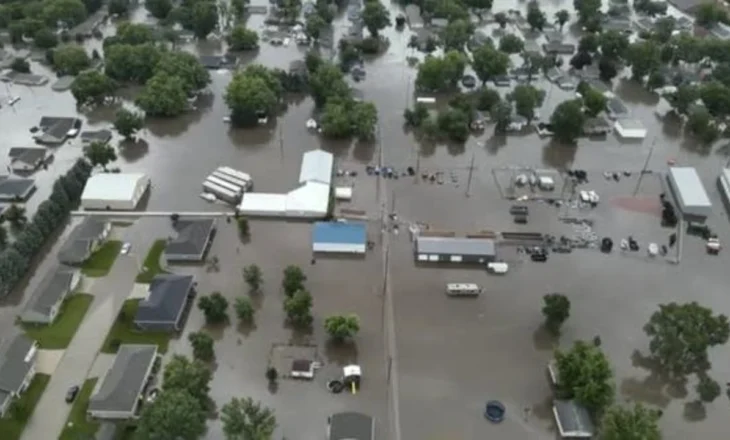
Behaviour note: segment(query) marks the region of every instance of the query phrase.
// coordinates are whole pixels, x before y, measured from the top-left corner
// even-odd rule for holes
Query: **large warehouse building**
[[[115,211],[134,210],[142,197],[143,197],[150,185],[150,181],[149,177],[141,173],[118,174],[108,173],[100,173],[89,178],[84,189],[81,199],[81,206],[87,210],[111,210]]]
[[[429,262],[433,263],[444,262],[474,264],[485,264],[496,260],[496,249],[494,240],[482,238],[420,236],[416,238],[415,255],[417,262]]]
[[[699,176],[694,168],[690,167],[670,167],[667,176],[668,184],[676,202],[677,207],[685,220],[692,222],[704,223],[707,218],[712,212],[712,204],[701,181]]]
[[[238,208],[240,213],[249,216],[301,218],[324,218],[327,214],[329,207],[334,158],[332,154],[321,150],[313,150],[304,154],[301,167],[298,187],[286,194],[245,192],[242,201]]]

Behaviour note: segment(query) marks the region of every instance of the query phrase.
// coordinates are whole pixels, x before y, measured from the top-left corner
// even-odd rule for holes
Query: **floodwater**
[[[726,257],[705,257],[700,241],[687,237],[681,266],[634,257],[606,256],[590,250],[554,257],[546,264],[533,264],[514,257],[513,271],[503,278],[488,278],[483,271],[414,267],[406,231],[391,238],[390,275],[394,300],[398,364],[400,421],[403,439],[476,439],[491,434],[508,439],[553,438],[544,368],[555,342],[541,332],[540,296],[553,291],[566,292],[574,306],[560,343],[600,336],[615,368],[619,399],[636,399],[665,407],[661,424],[667,439],[723,438],[725,396],[706,408],[701,422],[685,413],[685,403],[695,398],[690,384],[688,397],[679,398],[637,361],[634,350],[647,350],[641,327],[658,304],[674,300],[697,300],[720,311],[725,311]],[[117,164],[125,172],[145,172],[153,178],[148,210],[173,211],[219,210],[198,197],[204,177],[219,165],[227,165],[252,174],[259,192],[284,192],[295,186],[302,153],[320,147],[335,154],[338,168],[356,170],[354,208],[366,209],[372,219],[386,200],[403,221],[423,221],[439,229],[464,232],[513,229],[491,172],[495,168],[513,165],[588,170],[593,188],[608,197],[633,195],[636,177],[612,185],[602,180],[604,170],[663,170],[668,160],[698,168],[717,210],[710,222],[724,242],[730,242],[726,219],[714,182],[730,151],[724,141],[708,149],[682,137],[676,121],[660,122],[652,112],[658,98],[627,79],[614,80],[614,90],[650,132],[642,143],[624,143],[612,134],[604,140],[582,139],[577,146],[559,145],[533,135],[494,136],[492,127],[460,146],[420,142],[403,127],[403,109],[412,104],[416,69],[406,66],[406,56],[422,56],[407,48],[411,31],[384,30],[390,44],[387,52],[366,61],[367,80],[354,84],[379,110],[378,142],[370,144],[323,141],[304,127],[314,108],[310,98],[294,99],[286,112],[268,125],[254,130],[232,130],[222,121],[227,112],[222,96],[232,73],[212,72],[211,95],[200,99],[197,110],[171,121],[148,120],[138,145],[120,146]],[[301,433],[302,439],[321,435],[326,415],[341,408],[361,409],[379,418],[378,429],[388,433],[390,422],[384,342],[381,259],[379,248],[365,260],[320,260],[310,267],[309,229],[305,224],[252,221],[252,242],[239,245],[231,227],[220,233],[211,253],[221,257],[221,272],[198,271],[203,289],[221,291],[232,300],[245,291],[239,270],[246,264],[258,263],[265,273],[265,289],[255,329],[215,328],[217,368],[211,392],[219,406],[233,396],[253,396],[276,409],[283,435]],[[268,390],[263,376],[270,346],[297,338],[282,325],[280,272],[288,263],[305,266],[315,305],[315,331],[310,340],[328,357],[320,322],[330,313],[357,312],[364,325],[357,342],[357,361],[366,369],[366,386],[358,396],[330,396],[322,384],[337,375],[337,362],[351,362],[356,355],[341,348],[313,383],[282,381],[276,394]],[[71,92],[57,93],[49,89],[9,86],[0,93],[22,97],[15,106],[0,108],[0,153],[31,142],[29,130],[42,115],[71,116],[77,114]],[[661,242],[670,231],[660,229],[656,217],[604,204],[590,214],[599,220],[595,229],[616,239],[631,234],[640,240]],[[364,165],[381,163],[402,170],[409,166],[454,175],[454,182],[434,186],[409,177],[384,183],[363,174]],[[27,205],[30,212],[49,195],[51,182],[82,153],[76,139],[58,148],[51,167],[35,174],[39,189]],[[296,47],[275,47],[265,44],[246,60],[284,69],[306,52]],[[476,301],[447,301],[442,294],[443,283],[471,281],[486,285],[488,293]],[[565,229],[552,208],[538,206],[527,229],[562,234]],[[508,420],[500,426],[488,425],[481,416],[485,400],[500,399],[508,406]],[[541,113],[545,119],[559,103],[572,95],[540,79],[533,82],[548,91]],[[109,128],[116,108],[109,107],[82,114],[85,129]],[[713,375],[721,384],[727,381],[730,352],[713,349]],[[225,44],[212,41],[183,47],[204,54],[223,54]],[[638,192],[650,199],[662,191],[657,178],[646,178]],[[540,2],[549,19],[559,9],[573,9],[571,0]],[[525,9],[527,2],[496,1],[492,10]],[[201,328],[203,321],[196,308],[191,314],[186,333]],[[342,13],[335,24],[337,38],[349,27]],[[261,30],[263,16],[251,16],[248,26]],[[212,423],[209,438],[220,438],[220,425]],[[133,13],[133,21],[148,21],[144,9]],[[181,352],[189,350],[184,337],[172,349]],[[380,227],[373,222],[369,233],[376,240]],[[572,27],[566,26],[566,40],[576,40]],[[91,41],[88,48],[101,46],[99,41]],[[400,8],[388,4],[394,16]],[[490,34],[496,25],[482,27]],[[35,73],[45,69],[34,62]]]

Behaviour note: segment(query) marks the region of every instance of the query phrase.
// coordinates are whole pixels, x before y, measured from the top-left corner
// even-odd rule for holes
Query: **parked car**
[[[126,255],[130,252],[131,248],[131,243],[127,242],[125,243],[124,243],[121,249],[121,253],[122,255]]]
[[[531,260],[535,262],[546,262],[547,260],[547,255],[546,253],[541,251],[542,252],[533,252],[530,256]]]
[[[70,387],[67,392],[65,397],[65,401],[68,403],[72,403],[75,399],[79,391],[79,387],[75,385],[71,387]]]

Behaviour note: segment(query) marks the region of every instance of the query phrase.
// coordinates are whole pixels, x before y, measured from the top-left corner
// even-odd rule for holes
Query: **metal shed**
[[[699,176],[694,168],[690,167],[670,167],[667,176],[667,180],[672,193],[679,209],[686,221],[703,223],[712,211],[712,204],[701,181]]]
[[[314,253],[340,253],[363,254],[366,252],[367,244],[367,228],[365,223],[359,222],[350,222],[346,223],[336,222],[316,222],[313,227],[313,239],[312,248]]]
[[[572,400],[555,400],[553,407],[553,414],[561,437],[572,439],[591,439],[595,433],[595,429],[590,416],[586,408]]]
[[[491,239],[479,238],[445,237],[419,236],[416,241],[415,255],[417,262],[434,262],[473,263],[484,264],[494,261],[496,257],[495,241]]]

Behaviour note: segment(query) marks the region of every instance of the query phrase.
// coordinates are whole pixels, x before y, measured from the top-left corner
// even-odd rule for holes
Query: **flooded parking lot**
[[[660,303],[695,300],[718,311],[726,310],[727,256],[707,257],[702,240],[686,237],[680,266],[639,254],[603,254],[592,248],[554,256],[545,264],[533,263],[510,249],[503,250],[512,267],[505,277],[490,276],[483,270],[414,266],[412,246],[405,228],[389,238],[388,272],[394,305],[397,369],[391,372],[386,339],[380,225],[372,220],[368,234],[378,245],[364,260],[320,259],[311,265],[310,227],[307,223],[251,221],[251,242],[241,244],[232,225],[223,225],[210,254],[220,257],[220,271],[210,272],[200,267],[179,269],[196,273],[203,293],[221,291],[230,301],[246,292],[240,270],[251,263],[262,267],[265,281],[254,328],[207,329],[216,336],[216,368],[211,395],[219,406],[235,396],[251,396],[275,408],[282,436],[321,437],[327,415],[341,409],[361,410],[378,418],[378,431],[390,432],[393,420],[388,394],[390,374],[399,375],[398,401],[402,439],[474,439],[492,435],[507,439],[554,438],[545,368],[554,346],[599,335],[613,365],[619,398],[645,401],[664,409],[661,425],[666,439],[723,438],[724,397],[708,407],[702,418],[685,410],[692,396],[671,391],[638,363],[634,351],[648,349],[641,327]],[[730,242],[730,227],[714,181],[730,153],[723,140],[714,149],[697,146],[683,137],[676,121],[661,122],[653,113],[658,97],[625,78],[614,81],[614,91],[649,131],[644,142],[628,143],[611,134],[604,139],[581,139],[576,146],[561,145],[533,134],[496,136],[491,126],[462,145],[423,142],[403,127],[403,110],[412,104],[415,72],[404,59],[417,53],[407,47],[412,31],[384,30],[390,44],[387,53],[366,60],[367,80],[352,84],[379,108],[378,142],[353,144],[325,141],[305,128],[315,106],[307,96],[293,99],[286,112],[266,126],[251,130],[234,130],[222,121],[229,114],[222,96],[232,74],[227,71],[213,71],[209,95],[201,97],[195,110],[175,120],[148,120],[137,144],[120,146],[117,165],[125,172],[144,172],[153,178],[148,211],[220,211],[199,197],[201,182],[215,168],[224,164],[251,174],[258,192],[284,192],[295,186],[303,152],[320,147],[335,154],[336,169],[359,171],[359,176],[339,179],[354,184],[354,200],[347,207],[366,210],[370,219],[378,219],[381,210],[392,210],[404,224],[420,222],[461,235],[478,231],[536,231],[558,235],[571,233],[571,227],[557,219],[562,214],[595,218],[595,233],[618,240],[631,235],[643,243],[663,243],[672,231],[660,227],[658,214],[648,209],[626,209],[628,199],[655,203],[664,186],[658,173],[637,181],[642,168],[662,173],[668,161],[697,168],[715,206],[709,223],[724,243]],[[562,169],[584,169],[590,174],[587,187],[600,193],[603,202],[593,211],[577,212],[533,203],[529,225],[514,225],[492,171],[515,165]],[[43,116],[76,116],[75,101],[69,92],[53,92],[49,86],[34,88],[8,85],[0,94],[22,98],[14,105],[0,108],[3,133],[0,152],[32,143],[29,130]],[[268,389],[264,374],[272,345],[292,341],[313,343],[326,364],[312,383],[282,380],[276,393]],[[295,334],[283,324],[281,272],[288,263],[303,267],[314,299],[314,334]],[[30,213],[50,194],[52,182],[82,154],[81,142],[76,138],[55,149],[51,166],[34,174],[39,189],[26,205]],[[560,291],[569,296],[574,307],[559,342],[541,332],[541,296]],[[328,347],[322,328],[323,319],[330,314],[356,312],[363,322],[356,347]],[[356,395],[332,395],[325,390],[326,381],[337,376],[343,363],[358,362],[365,371],[363,390]],[[259,51],[243,61],[283,68],[306,52],[297,46],[277,47],[264,43]],[[450,300],[442,293],[445,282],[474,282],[484,286],[487,292],[477,300]],[[546,118],[559,103],[574,95],[540,79],[532,83],[546,90],[546,102],[539,112]],[[414,166],[417,176],[390,180],[365,175],[365,166],[379,163],[400,170]],[[80,113],[85,129],[110,128],[116,106]],[[489,426],[481,415],[485,400],[501,399],[509,409],[506,423]],[[713,376],[723,384],[730,373],[730,352],[725,348],[712,351]],[[172,344],[172,352],[189,353],[186,335],[203,327],[203,316],[194,308],[182,339]],[[212,41],[183,47],[202,54],[223,53],[224,43]],[[549,17],[573,2],[556,0],[541,5]],[[524,2],[496,1],[492,10],[524,9]],[[443,185],[422,180],[420,174],[442,172],[447,176]],[[603,171],[632,171],[618,183],[604,179]],[[21,298],[3,308],[3,322],[10,322]],[[341,14],[335,24],[336,36],[346,32],[347,20]],[[250,27],[261,30],[264,16],[254,15],[249,20]],[[207,438],[221,438],[220,424],[213,422]],[[148,21],[141,8],[133,16],[135,22]],[[53,75],[42,66],[33,62],[33,72]],[[491,35],[497,25],[480,26]],[[90,41],[89,48],[100,48],[100,41]],[[398,6],[385,2],[395,16]]]

